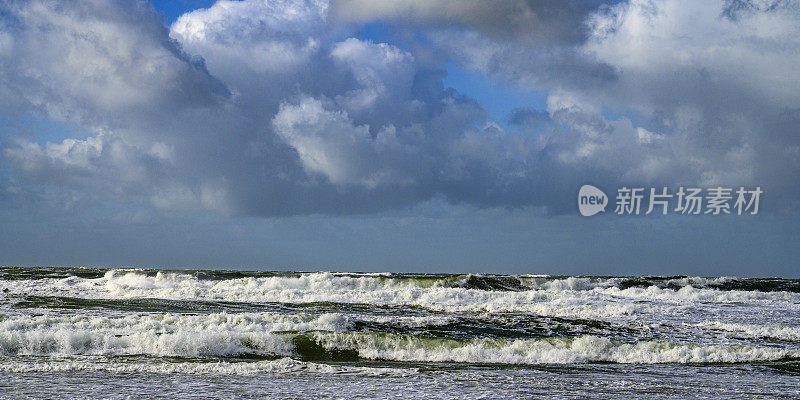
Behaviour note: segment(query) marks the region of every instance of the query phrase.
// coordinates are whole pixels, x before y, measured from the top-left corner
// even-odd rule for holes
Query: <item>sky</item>
[[[0,0],[0,265],[42,265],[528,274],[756,276],[800,277],[800,24],[800,2],[788,0],[650,1],[398,0],[262,0],[66,1]],[[688,215],[676,210],[679,187],[762,189],[758,212],[737,213],[730,198],[731,213]],[[673,196],[666,213],[615,213],[621,188],[666,188]],[[578,211],[578,191],[585,183],[597,187],[608,197],[606,211],[587,218]]]

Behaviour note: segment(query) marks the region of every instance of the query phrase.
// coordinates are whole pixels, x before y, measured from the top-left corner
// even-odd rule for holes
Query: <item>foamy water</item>
[[[34,268],[0,268],[0,374],[16,383],[48,377],[59,380],[82,374],[100,374],[113,381],[125,375],[194,376],[207,383],[221,376],[301,380],[314,375],[353,381],[384,379],[389,386],[422,379],[439,388],[439,378],[481,381],[480,369],[491,368],[492,380],[503,374],[510,380],[552,369],[592,375],[600,381],[632,379],[647,387],[649,380],[639,374],[644,370],[668,370],[676,376],[691,372],[692,379],[700,379],[697,370],[732,379],[746,369],[772,384],[760,393],[767,397],[796,389],[800,359],[800,281],[687,277],[579,277],[383,274],[120,270]],[[623,398],[635,392],[618,392]]]

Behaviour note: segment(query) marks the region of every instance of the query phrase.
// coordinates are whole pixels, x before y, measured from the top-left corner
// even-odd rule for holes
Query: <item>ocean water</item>
[[[638,399],[687,398],[800,399],[800,280],[680,277],[599,277],[207,271],[166,271],[133,269],[25,268],[0,267],[0,398],[305,398],[324,399],[423,398],[484,399],[507,398],[613,398]]]

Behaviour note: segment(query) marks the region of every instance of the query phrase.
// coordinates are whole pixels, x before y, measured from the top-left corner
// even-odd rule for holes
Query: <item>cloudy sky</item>
[[[168,0],[147,2],[126,0],[0,0],[0,264],[260,268],[317,270],[601,274],[670,274],[798,277],[800,253],[800,2],[789,0],[676,1],[370,0]],[[586,218],[577,212],[577,191],[588,182],[615,196],[618,187],[760,187],[764,190],[758,215],[615,215],[612,211]]]

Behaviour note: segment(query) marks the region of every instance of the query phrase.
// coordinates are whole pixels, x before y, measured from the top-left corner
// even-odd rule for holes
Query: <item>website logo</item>
[[[581,187],[578,194],[578,209],[582,216],[591,216],[604,211],[608,203],[608,196],[603,191],[596,187],[587,184]]]

